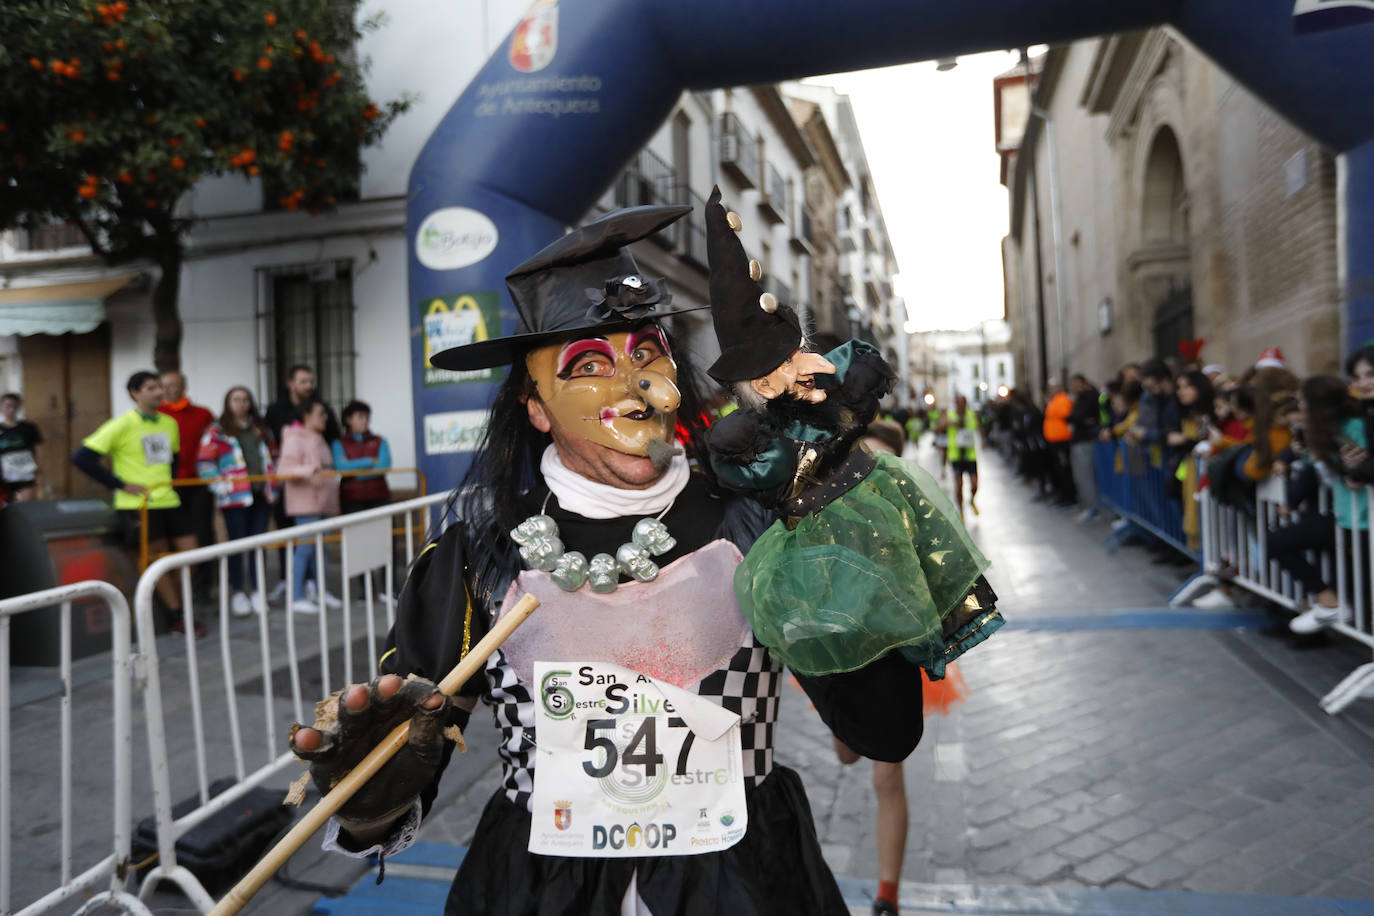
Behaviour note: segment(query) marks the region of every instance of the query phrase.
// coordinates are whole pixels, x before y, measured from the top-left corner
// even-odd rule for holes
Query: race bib
[[[141,439],[144,453],[145,464],[149,466],[172,464],[173,458],[170,437],[165,431],[143,435]]]
[[[586,857],[682,856],[723,850],[743,839],[747,824],[738,715],[690,692],[615,664],[599,662],[534,662],[534,676],[538,685],[536,766],[529,851],[538,854]]]
[[[36,477],[37,466],[31,451],[27,450],[20,450],[0,454],[0,479],[14,483],[31,481]]]
[[[962,448],[970,448],[975,446],[975,431],[971,429],[962,428],[957,431],[955,439],[956,446]]]

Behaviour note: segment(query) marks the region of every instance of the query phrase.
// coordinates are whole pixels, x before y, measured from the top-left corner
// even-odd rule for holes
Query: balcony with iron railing
[[[722,115],[719,158],[722,171],[733,178],[741,187],[751,189],[758,186],[761,174],[760,164],[760,145],[757,137],[750,133],[734,113],[727,112]]]
[[[759,202],[759,211],[773,224],[786,222],[789,206],[789,185],[777,168],[770,163],[765,163],[764,169],[765,183]]]
[[[706,237],[704,221],[705,200],[680,179],[676,169],[651,150],[641,149],[630,161],[614,184],[614,199],[616,207],[689,204],[692,212],[650,237],[660,244],[679,253],[684,260],[703,270],[707,268]]]

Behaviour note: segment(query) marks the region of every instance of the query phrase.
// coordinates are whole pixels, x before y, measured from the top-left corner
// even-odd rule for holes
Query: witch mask
[[[676,384],[677,370],[664,335],[657,325],[649,324],[627,331],[585,337],[533,350],[526,357],[527,368],[536,385],[541,402],[559,426],[594,443],[629,455],[648,456],[650,441],[672,442],[676,414],[681,398]]]

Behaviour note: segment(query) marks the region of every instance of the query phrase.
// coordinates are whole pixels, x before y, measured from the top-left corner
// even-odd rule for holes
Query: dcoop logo
[[[495,224],[481,212],[465,207],[450,207],[437,210],[425,217],[416,234],[415,243],[416,256],[422,265],[433,270],[449,270],[467,267],[480,262],[495,250],[499,237]]]
[[[652,822],[642,827],[636,822],[627,827],[617,824],[608,826],[593,825],[593,849],[602,849],[609,848],[618,850],[623,848],[634,849],[644,848],[649,849],[667,848],[677,835],[676,825],[669,823],[660,825]]]

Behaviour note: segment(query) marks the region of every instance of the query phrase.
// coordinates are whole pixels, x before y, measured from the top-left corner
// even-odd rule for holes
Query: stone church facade
[[[1004,245],[1008,319],[1013,329],[1019,377],[1038,390],[1042,379],[1080,371],[1099,384],[1127,361],[1180,356],[1179,341],[1206,340],[1200,358],[1239,376],[1265,347],[1278,346],[1298,373],[1337,371],[1340,360],[1340,303],[1337,256],[1337,171],[1335,159],[1167,28],[1057,46],[1033,64],[1036,109],[1014,149],[1002,149],[1011,204],[1011,231]],[[998,92],[1027,92],[1015,73],[1003,77]]]

